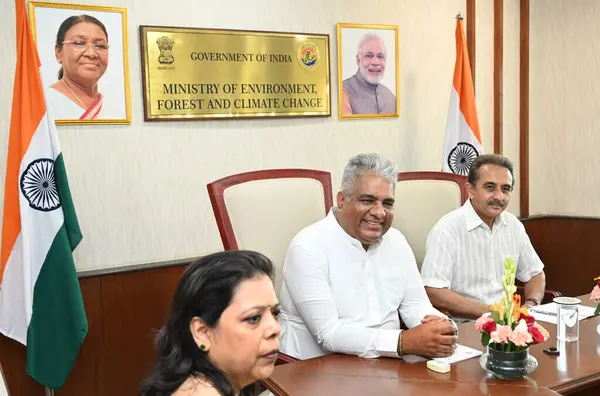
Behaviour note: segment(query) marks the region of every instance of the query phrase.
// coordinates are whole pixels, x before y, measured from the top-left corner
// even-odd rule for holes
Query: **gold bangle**
[[[403,331],[400,331],[398,339],[397,352],[399,356],[399,358],[403,359],[403,352],[402,337]]]

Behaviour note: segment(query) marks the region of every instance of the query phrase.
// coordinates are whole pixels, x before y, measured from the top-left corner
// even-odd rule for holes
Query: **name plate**
[[[299,34],[271,32],[146,26],[140,26],[142,54],[145,120],[172,120],[268,117],[330,116],[330,85],[329,36],[324,34]]]

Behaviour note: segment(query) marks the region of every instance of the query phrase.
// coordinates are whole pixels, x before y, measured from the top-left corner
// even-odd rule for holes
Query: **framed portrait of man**
[[[337,23],[339,119],[366,118],[387,118],[399,116],[399,70],[398,27],[394,25],[373,25],[342,23]]]
[[[131,124],[127,34],[127,10],[122,8],[29,1],[29,17],[41,64],[40,72],[45,91],[49,114],[54,117],[56,124]]]

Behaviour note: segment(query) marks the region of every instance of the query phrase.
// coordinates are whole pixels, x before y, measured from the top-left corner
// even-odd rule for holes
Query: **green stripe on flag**
[[[64,218],[66,228],[70,244],[71,250],[72,252],[77,246],[82,238],[82,234],[78,222],[72,199],[68,182],[67,175],[62,153],[60,153],[55,161],[55,174],[57,190],[62,207]]]
[[[63,158],[61,153],[55,161],[55,171],[56,185],[62,206],[57,210],[63,210],[64,222],[58,231],[47,254],[34,287],[32,317],[27,332],[27,360],[26,371],[37,381],[53,389],[59,389],[65,382],[77,357],[81,345],[88,331],[88,325],[72,253],[82,238],[73,205],[67,180]]]
[[[58,389],[64,384],[76,359],[80,346],[89,330],[79,285],[65,226],[63,225],[59,230],[51,246],[40,272],[34,289],[33,306],[33,312],[27,335],[27,362],[26,371],[37,381],[53,389]]]

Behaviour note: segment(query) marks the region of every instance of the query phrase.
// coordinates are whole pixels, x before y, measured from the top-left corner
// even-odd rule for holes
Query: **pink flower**
[[[484,325],[489,322],[494,322],[493,318],[492,317],[489,313],[486,313],[476,320],[475,325],[477,331],[480,332],[482,331]]]
[[[507,338],[517,346],[523,347],[533,342],[532,335],[529,333],[526,321],[521,319],[518,324],[512,332]]]
[[[600,286],[596,285],[593,289],[591,293],[590,299],[593,300],[597,301],[600,300]]]
[[[508,341],[509,337],[512,333],[512,331],[510,327],[505,325],[498,325],[495,331],[493,331],[490,335],[492,342],[497,343],[505,343]]]
[[[539,343],[547,340],[550,336],[548,331],[543,327],[537,323],[533,323],[533,324],[529,329],[536,343]],[[539,338],[540,334],[542,338],[540,341]],[[535,335],[534,335],[534,332],[540,333]]]

